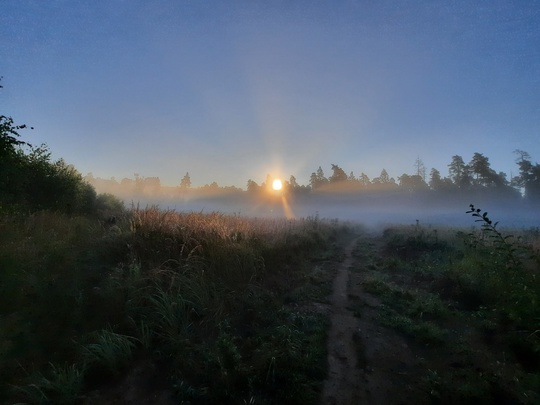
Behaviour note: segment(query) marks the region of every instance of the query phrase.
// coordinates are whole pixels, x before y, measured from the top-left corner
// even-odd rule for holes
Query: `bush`
[[[15,125],[12,118],[0,114],[0,213],[33,212],[45,209],[72,214],[94,214],[96,202],[96,193],[92,186],[85,182],[82,177],[73,166],[60,159],[56,161],[51,160],[51,153],[45,145],[34,147],[26,142],[18,139],[20,130],[27,127],[23,125]]]

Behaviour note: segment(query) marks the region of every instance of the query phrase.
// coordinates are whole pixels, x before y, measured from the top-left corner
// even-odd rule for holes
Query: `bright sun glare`
[[[277,191],[282,189],[282,184],[281,180],[277,179],[275,179],[272,184],[272,188]]]

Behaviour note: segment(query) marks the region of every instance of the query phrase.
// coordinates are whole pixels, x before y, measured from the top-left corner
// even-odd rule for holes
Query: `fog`
[[[486,212],[493,222],[499,222],[498,228],[527,229],[540,226],[540,214],[539,208],[520,200],[489,200],[485,198],[472,200],[463,197],[431,198],[424,196],[406,196],[396,193],[389,193],[358,195],[327,195],[314,193],[287,198],[279,195],[268,197],[252,196],[244,192],[222,196],[190,197],[157,197],[147,196],[139,198],[124,198],[124,202],[127,207],[135,205],[140,207],[157,206],[161,209],[183,212],[220,212],[224,214],[249,217],[284,218],[297,218],[316,217],[320,219],[335,219],[345,222],[352,222],[379,229],[394,224],[414,224],[419,223],[426,226],[481,227],[471,215],[466,213],[471,203]]]

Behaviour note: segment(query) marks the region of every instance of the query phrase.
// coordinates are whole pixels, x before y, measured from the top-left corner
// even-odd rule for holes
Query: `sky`
[[[0,113],[36,128],[22,133],[22,138],[34,144],[47,143],[54,156],[74,165],[82,173],[104,178],[160,177],[162,185],[176,186],[188,171],[194,187],[216,182],[221,186],[246,187],[248,178],[262,183],[268,174],[287,179],[293,174],[300,184],[309,184],[309,176],[320,166],[328,177],[333,163],[347,171],[376,177],[384,167],[396,180],[402,173],[415,174],[415,160],[420,157],[429,172],[433,166],[446,176],[452,156],[460,154],[467,163],[477,151],[487,156],[494,170],[517,175],[514,150],[526,150],[534,161],[540,161],[540,1],[461,0],[345,1],[312,1],[62,0],[0,0],[0,74],[4,88],[0,92]]]

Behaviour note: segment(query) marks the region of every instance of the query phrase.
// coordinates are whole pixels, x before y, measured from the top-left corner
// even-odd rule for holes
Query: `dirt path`
[[[415,387],[423,367],[421,358],[414,354],[403,337],[381,326],[376,320],[378,307],[380,303],[377,298],[363,292],[362,281],[363,260],[372,253],[373,243],[365,243],[369,238],[362,236],[349,243],[345,250],[345,259],[339,268],[333,284],[331,326],[328,342],[328,353],[329,373],[324,385],[322,404],[328,405],[338,404],[342,405],[368,403],[373,404],[420,404],[429,403],[429,399],[425,392],[420,392]],[[364,238],[365,252],[355,256],[352,253],[361,238]],[[350,271],[354,265],[355,271]]]
[[[339,268],[333,284],[331,325],[328,342],[328,353],[329,373],[324,385],[323,398],[323,404],[352,404],[360,388],[360,374],[357,365],[357,357],[353,340],[353,336],[358,327],[358,322],[352,313],[347,309],[348,297],[349,268],[352,263],[352,251],[358,240],[354,239],[347,247],[345,251],[346,258]]]

